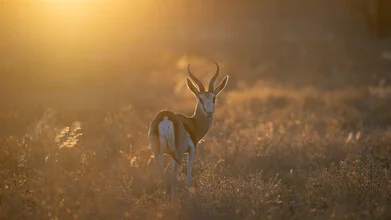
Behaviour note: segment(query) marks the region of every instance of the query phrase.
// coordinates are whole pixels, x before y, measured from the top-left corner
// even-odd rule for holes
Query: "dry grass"
[[[243,87],[225,92],[219,101],[216,120],[211,131],[199,146],[194,171],[194,190],[189,205],[183,201],[169,205],[167,194],[158,190],[153,173],[153,162],[146,137],[149,119],[165,104],[160,102],[150,103],[150,107],[139,107],[135,105],[126,105],[101,115],[94,115],[73,121],[71,115],[50,110],[35,115],[41,117],[34,121],[22,135],[2,136],[0,140],[1,153],[0,160],[0,216],[5,219],[215,219],[378,219],[385,219],[391,216],[389,209],[391,196],[390,155],[391,134],[389,129],[381,124],[375,125],[381,116],[383,121],[390,116],[390,106],[383,104],[387,98],[374,97],[367,88],[347,88],[334,91],[321,91],[314,88],[298,90],[259,83],[251,87]],[[190,113],[194,99],[190,96],[172,96],[172,104],[169,100],[163,101],[174,109],[180,107],[173,104],[175,100],[182,100],[184,104],[181,108]],[[179,198],[183,197],[185,170],[185,166],[181,169]],[[3,120],[18,121],[18,116],[3,115]],[[151,101],[146,94],[146,102]]]
[[[158,7],[151,7],[148,13],[133,13],[130,6],[134,1],[94,1],[84,4],[77,1],[61,13],[39,4],[13,0],[4,5],[0,19],[0,76],[0,219],[283,219],[390,219],[391,191],[391,129],[391,93],[389,82],[391,45],[389,39],[377,40],[370,37],[362,15],[350,7],[356,3],[337,0],[304,1],[226,1],[222,4],[211,1],[190,1],[179,4],[175,1],[165,1]],[[157,187],[147,136],[149,122],[160,109],[166,108],[188,114],[192,113],[195,100],[186,87],[184,69],[191,62],[194,72],[205,82],[215,70],[210,61],[218,61],[224,74],[230,74],[228,86],[219,99],[217,113],[212,129],[198,147],[193,176],[194,187],[190,204],[181,200],[170,205],[168,195]],[[186,165],[180,171],[179,198],[184,198]],[[74,24],[65,22],[68,13],[72,17],[81,17]],[[140,22],[131,22],[131,16],[140,15]]]

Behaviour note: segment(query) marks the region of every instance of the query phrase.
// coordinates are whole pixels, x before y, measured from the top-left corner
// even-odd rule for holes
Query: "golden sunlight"
[[[391,27],[391,0],[290,0],[262,1],[208,0],[0,0],[0,219],[227,219],[356,219],[391,219],[391,36],[380,39],[370,33]]]
[[[97,71],[104,72],[114,68],[122,68],[129,63],[127,59],[131,51],[141,50],[141,45],[148,45],[159,40],[156,36],[161,36],[163,31],[168,30],[164,26],[174,20],[170,14],[176,8],[169,4],[147,0],[117,1],[101,0],[31,0],[29,1],[9,1],[4,4],[5,18],[13,25],[9,27],[10,38],[17,48],[23,48],[25,52],[32,51],[27,57],[32,57],[38,62],[43,64],[39,74],[45,74],[44,78],[54,74],[58,76],[96,74]],[[138,53],[140,57],[148,48],[145,47]]]

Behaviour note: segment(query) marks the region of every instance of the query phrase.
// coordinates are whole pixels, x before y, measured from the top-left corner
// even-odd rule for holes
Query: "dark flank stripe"
[[[196,139],[195,135],[194,134],[191,130],[189,126],[185,123],[183,123],[185,129],[189,134],[192,141],[195,147],[197,146]]]

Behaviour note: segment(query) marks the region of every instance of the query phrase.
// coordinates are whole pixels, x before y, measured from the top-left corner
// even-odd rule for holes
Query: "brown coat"
[[[196,147],[198,143],[206,134],[209,130],[211,126],[213,121],[213,117],[205,117],[199,109],[201,107],[197,104],[195,112],[193,116],[189,117],[182,114],[177,113],[167,110],[163,110],[159,112],[151,123],[150,128],[149,134],[157,137],[159,136],[158,129],[159,124],[164,118],[164,116],[167,116],[169,120],[174,123],[175,135],[175,146],[178,151],[183,143],[179,142],[186,139],[186,135],[185,131],[188,132],[193,142],[195,147]],[[161,149],[157,149],[158,151]]]

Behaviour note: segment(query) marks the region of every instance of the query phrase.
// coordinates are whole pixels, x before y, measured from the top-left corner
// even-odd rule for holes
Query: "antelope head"
[[[201,80],[196,77],[191,71],[190,68],[190,63],[188,66],[188,73],[190,78],[191,79],[187,78],[187,85],[188,87],[197,98],[198,100],[198,105],[197,105],[200,109],[204,116],[210,117],[214,116],[216,99],[219,93],[224,89],[227,84],[229,77],[228,75],[220,82],[216,88],[214,86],[215,81],[217,78],[219,74],[219,67],[218,63],[215,63],[217,67],[217,69],[214,75],[211,79],[209,83],[208,91],[206,91],[204,85]],[[192,81],[198,86],[198,88],[194,85]]]

